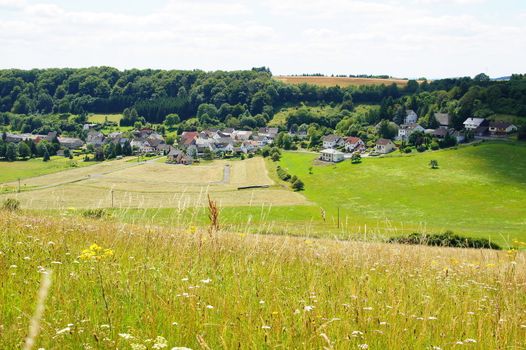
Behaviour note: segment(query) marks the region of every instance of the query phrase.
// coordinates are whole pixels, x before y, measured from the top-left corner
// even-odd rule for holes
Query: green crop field
[[[17,180],[18,178],[23,179],[59,172],[64,170],[92,165],[92,162],[83,162],[81,157],[78,157],[73,160],[63,157],[59,157],[53,156],[49,162],[43,162],[42,158],[36,158],[25,161],[7,162],[0,162],[0,184]]]
[[[375,159],[367,158],[360,164],[352,164],[348,161],[334,165],[313,165],[316,155],[301,153],[285,153],[280,163],[289,173],[297,176],[305,182],[305,197],[325,209],[328,217],[335,218],[340,207],[340,220],[355,231],[363,231],[366,227],[387,230],[393,233],[406,233],[416,231],[432,232],[450,230],[463,234],[487,237],[503,242],[513,238],[526,239],[526,145],[515,143],[486,143],[481,145],[462,147],[458,149],[424,153],[411,156],[397,156]],[[441,168],[434,170],[430,169],[428,165],[431,159],[437,160]],[[311,166],[313,174],[308,174]]]

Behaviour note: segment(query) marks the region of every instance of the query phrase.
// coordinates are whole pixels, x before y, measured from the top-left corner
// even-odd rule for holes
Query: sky
[[[336,74],[384,74],[404,78],[438,78],[476,75],[482,72],[494,77],[508,76],[513,73],[526,73],[526,0],[520,0],[236,0],[97,0],[83,1],[61,0],[0,0],[0,68],[33,68],[111,66],[121,69],[140,68],[173,69],[235,70],[266,66],[276,75],[311,73]]]

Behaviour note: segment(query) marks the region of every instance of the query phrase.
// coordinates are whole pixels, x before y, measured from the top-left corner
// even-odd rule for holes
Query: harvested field
[[[400,87],[406,86],[408,80],[400,79],[388,79],[366,78],[330,77],[310,76],[277,76],[274,78],[285,83],[298,85],[299,84],[310,84],[327,87],[336,86],[344,87],[353,86],[387,85],[394,83]]]

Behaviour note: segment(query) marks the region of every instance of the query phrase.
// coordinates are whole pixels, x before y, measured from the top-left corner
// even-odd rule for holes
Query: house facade
[[[418,116],[415,111],[411,110],[406,110],[406,116],[404,119],[404,124],[409,124],[416,123],[418,119]]]
[[[344,160],[344,153],[334,149],[330,148],[329,149],[325,149],[321,151],[321,155],[320,158],[322,161],[335,163],[340,162]]]
[[[465,129],[468,130],[475,130],[480,127],[484,125],[485,121],[485,119],[483,118],[467,118],[464,122],[463,124]]]
[[[511,133],[517,131],[517,127],[514,125],[510,123],[501,121],[491,121],[489,125],[489,130],[490,134],[495,135],[506,135]]]
[[[395,150],[396,146],[395,145],[391,140],[385,139],[378,139],[375,145],[375,152],[381,154],[386,154],[391,152]]]
[[[418,124],[414,123],[410,123],[412,124],[403,124],[399,127],[397,139],[400,140],[408,140],[411,134],[418,131],[419,132],[424,132],[425,130],[423,127]]]
[[[362,153],[366,150],[366,146],[364,142],[360,138],[356,137],[347,137],[346,139],[345,137],[345,142],[344,146],[346,151],[351,153],[354,152],[358,152]]]
[[[323,148],[327,149],[332,148],[338,147],[343,145],[343,141],[341,137],[337,135],[331,134],[332,135],[327,135],[322,138],[323,146]]]

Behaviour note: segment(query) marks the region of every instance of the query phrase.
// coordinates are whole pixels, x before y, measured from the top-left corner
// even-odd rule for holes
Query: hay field
[[[105,122],[107,118],[108,122],[114,122],[118,124],[122,118],[124,116],[121,114],[92,114],[88,116],[88,122],[93,123],[97,123],[101,124]]]
[[[321,86],[329,87],[337,85],[341,87],[356,86],[385,85],[390,85],[394,83],[400,87],[406,86],[408,80],[400,79],[388,79],[366,78],[338,77],[303,76],[276,76],[275,79],[288,84],[293,84],[297,85],[306,83]]]
[[[24,208],[37,209],[94,208],[107,208],[111,207],[118,208],[172,208],[183,209],[206,206],[208,193],[221,206],[306,205],[310,204],[302,195],[280,186],[273,186],[273,181],[268,177],[264,161],[260,158],[253,158],[242,161],[216,161],[202,165],[186,166],[165,164],[153,161],[140,164],[118,161],[69,172],[65,174],[59,173],[38,178],[25,180],[30,187],[41,186],[43,188],[19,193],[0,196],[0,200],[7,198],[17,198]],[[246,190],[237,190],[238,186],[247,186],[250,185],[268,185],[270,188]]]

